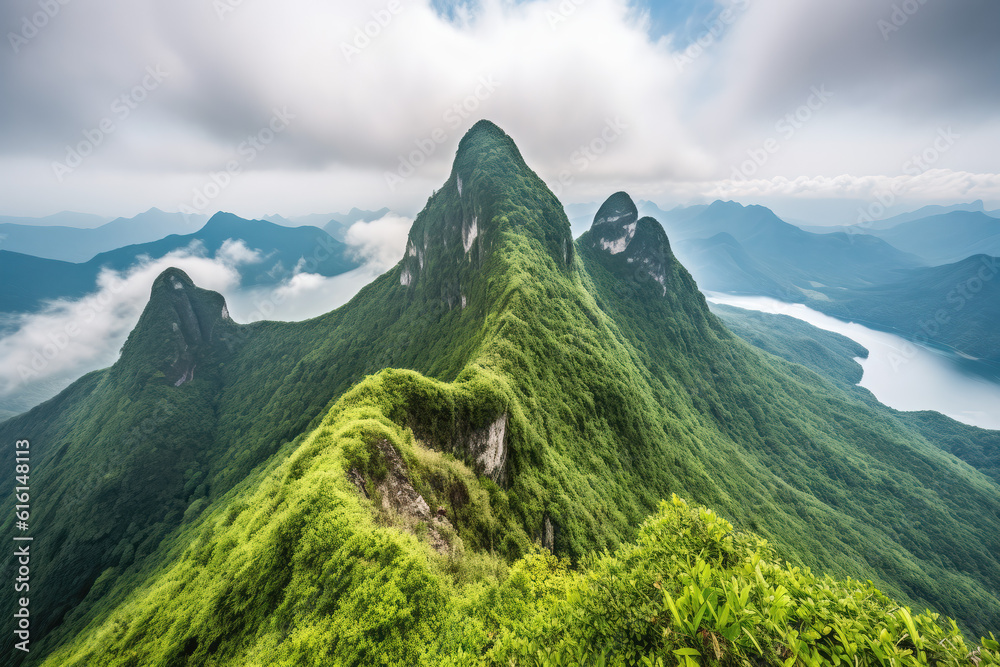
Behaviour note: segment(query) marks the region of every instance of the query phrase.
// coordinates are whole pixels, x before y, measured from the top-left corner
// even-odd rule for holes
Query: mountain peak
[[[597,212],[591,229],[581,241],[588,244],[613,264],[619,264],[635,278],[639,278],[643,281],[654,280],[665,296],[669,276],[675,261],[667,236],[661,224],[655,219],[648,216],[638,219],[638,211],[632,198],[626,192],[617,192],[607,199]]]
[[[514,140],[498,126],[491,121],[483,119],[474,124],[460,140],[453,166],[453,177],[467,179],[476,164],[492,154],[509,160],[520,169],[530,170],[525,162]]]
[[[146,365],[148,376],[159,372],[170,385],[179,386],[194,379],[198,367],[214,366],[222,355],[232,351],[233,334],[237,325],[231,319],[224,297],[219,293],[199,288],[183,270],[170,266],[155,279],[151,289],[150,298],[136,326],[123,346],[121,358],[116,366],[134,368],[138,365]]]
[[[559,269],[564,270],[572,265],[574,246],[569,223],[561,204],[545,184],[527,165],[512,138],[492,122],[483,120],[476,123],[460,141],[449,179],[430,199],[415,221],[410,231],[404,257],[400,264],[399,282],[404,286],[425,285],[451,308],[468,305],[473,283],[487,260],[499,247],[513,241],[505,232],[510,232],[540,245]]]
[[[592,228],[594,242],[612,254],[622,253],[628,246],[636,231],[636,225],[638,218],[638,210],[632,198],[626,192],[617,192],[609,197],[602,205],[595,216]]]

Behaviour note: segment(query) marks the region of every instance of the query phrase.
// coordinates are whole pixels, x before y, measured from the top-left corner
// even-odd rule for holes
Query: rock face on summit
[[[635,235],[638,217],[637,208],[630,196],[623,192],[617,192],[607,199],[596,214],[591,230],[595,245],[613,254],[618,254],[626,250]]]
[[[623,192],[616,192],[602,205],[597,213],[589,234],[588,242],[594,249],[602,251],[619,262],[624,262],[637,282],[654,282],[665,296],[667,289],[671,266],[675,261],[666,233],[658,221],[650,217],[638,218],[637,208],[630,196]]]

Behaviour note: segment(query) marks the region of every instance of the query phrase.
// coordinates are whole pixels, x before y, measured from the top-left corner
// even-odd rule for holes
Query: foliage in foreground
[[[559,665],[764,665],[1000,665],[1000,646],[993,635],[971,648],[955,623],[930,612],[916,615],[883,595],[870,583],[816,576],[808,569],[781,563],[767,542],[754,535],[734,532],[731,524],[706,508],[693,508],[675,496],[644,524],[635,543],[590,559],[578,573],[548,554],[529,555],[517,563],[505,585],[515,611],[498,630],[499,640],[483,659],[460,650],[450,664]],[[535,598],[531,614],[517,608],[525,597]],[[479,602],[478,620],[488,616],[492,604]]]

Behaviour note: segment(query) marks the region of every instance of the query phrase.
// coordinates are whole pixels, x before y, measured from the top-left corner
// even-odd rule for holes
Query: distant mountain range
[[[929,264],[939,265],[957,262],[976,254],[1000,256],[1000,220],[983,212],[955,211],[901,223],[884,230],[870,230],[870,234],[886,241],[902,251],[918,256]]]
[[[646,201],[639,212],[661,216],[677,254],[703,290],[774,297],[786,301],[804,303],[827,314],[894,333],[905,338],[947,348],[967,357],[977,372],[1000,377],[1000,282],[995,257],[1000,256],[1000,221],[982,212],[982,202],[954,207],[929,207],[895,218],[888,229],[869,229],[862,233],[812,233],[786,223],[767,208],[718,201],[711,204],[663,211]],[[945,321],[934,323],[938,314]]]
[[[83,229],[90,229],[99,227],[113,220],[108,217],[69,211],[62,212],[42,217],[10,216],[0,216],[0,224],[7,224],[37,226],[48,226],[71,227]]]
[[[986,212],[983,200],[978,200],[973,202],[950,205],[929,205],[918,209],[882,219],[844,225],[821,226],[795,223],[802,229],[816,233],[831,233],[835,232],[864,233],[890,229],[898,225],[924,218],[956,212],[977,212],[984,213],[993,217],[1000,217],[1000,211]]]
[[[125,270],[136,264],[143,257],[157,259],[177,250],[191,248],[193,253],[214,257],[227,240],[241,240],[249,249],[259,251],[260,259],[243,264],[239,267],[243,286],[269,285],[280,283],[306,264],[309,272],[327,276],[337,275],[360,266],[345,245],[322,230],[314,227],[284,227],[267,221],[243,219],[229,213],[217,213],[197,232],[184,235],[173,234],[152,242],[126,246],[102,253],[83,263],[71,263],[0,250],[0,312],[29,312],[37,308],[46,300],[61,298],[77,298],[94,290],[97,277],[102,269]]]
[[[783,221],[769,209],[759,206],[743,206],[734,202],[717,201],[710,205],[688,207],[667,212],[664,225],[674,242],[678,256],[692,272],[704,290],[761,294],[793,301],[807,300],[818,287],[850,288],[863,287],[895,279],[900,270],[920,266],[920,259],[900,251],[878,238],[866,236],[852,237],[846,234],[812,234]]]
[[[42,224],[32,219],[0,218],[0,250],[74,263],[86,262],[98,254],[129,245],[152,242],[171,234],[191,233],[204,224],[208,217],[203,215],[186,216],[180,213],[169,213],[153,208],[132,218],[118,218],[94,228],[79,228],[67,225],[71,222],[91,218],[80,214],[59,215],[48,218],[60,224]]]
[[[305,226],[319,227],[338,240],[343,241],[347,231],[351,225],[359,221],[368,222],[380,219],[391,212],[387,207],[376,211],[362,210],[354,207],[347,213],[321,214],[313,214],[302,216],[285,217],[276,214],[264,216],[264,220],[288,227]]]

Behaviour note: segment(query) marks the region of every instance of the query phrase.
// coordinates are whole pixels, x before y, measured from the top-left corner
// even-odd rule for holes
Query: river
[[[913,343],[895,335],[870,329],[856,323],[839,320],[799,304],[791,304],[767,297],[737,296],[719,293],[705,293],[710,302],[768,313],[788,315],[823,329],[846,336],[870,350],[868,359],[857,359],[864,370],[861,386],[871,391],[884,404],[900,411],[934,410],[963,423],[990,429],[1000,429],[1000,385],[962,370],[960,360],[944,352]]]

